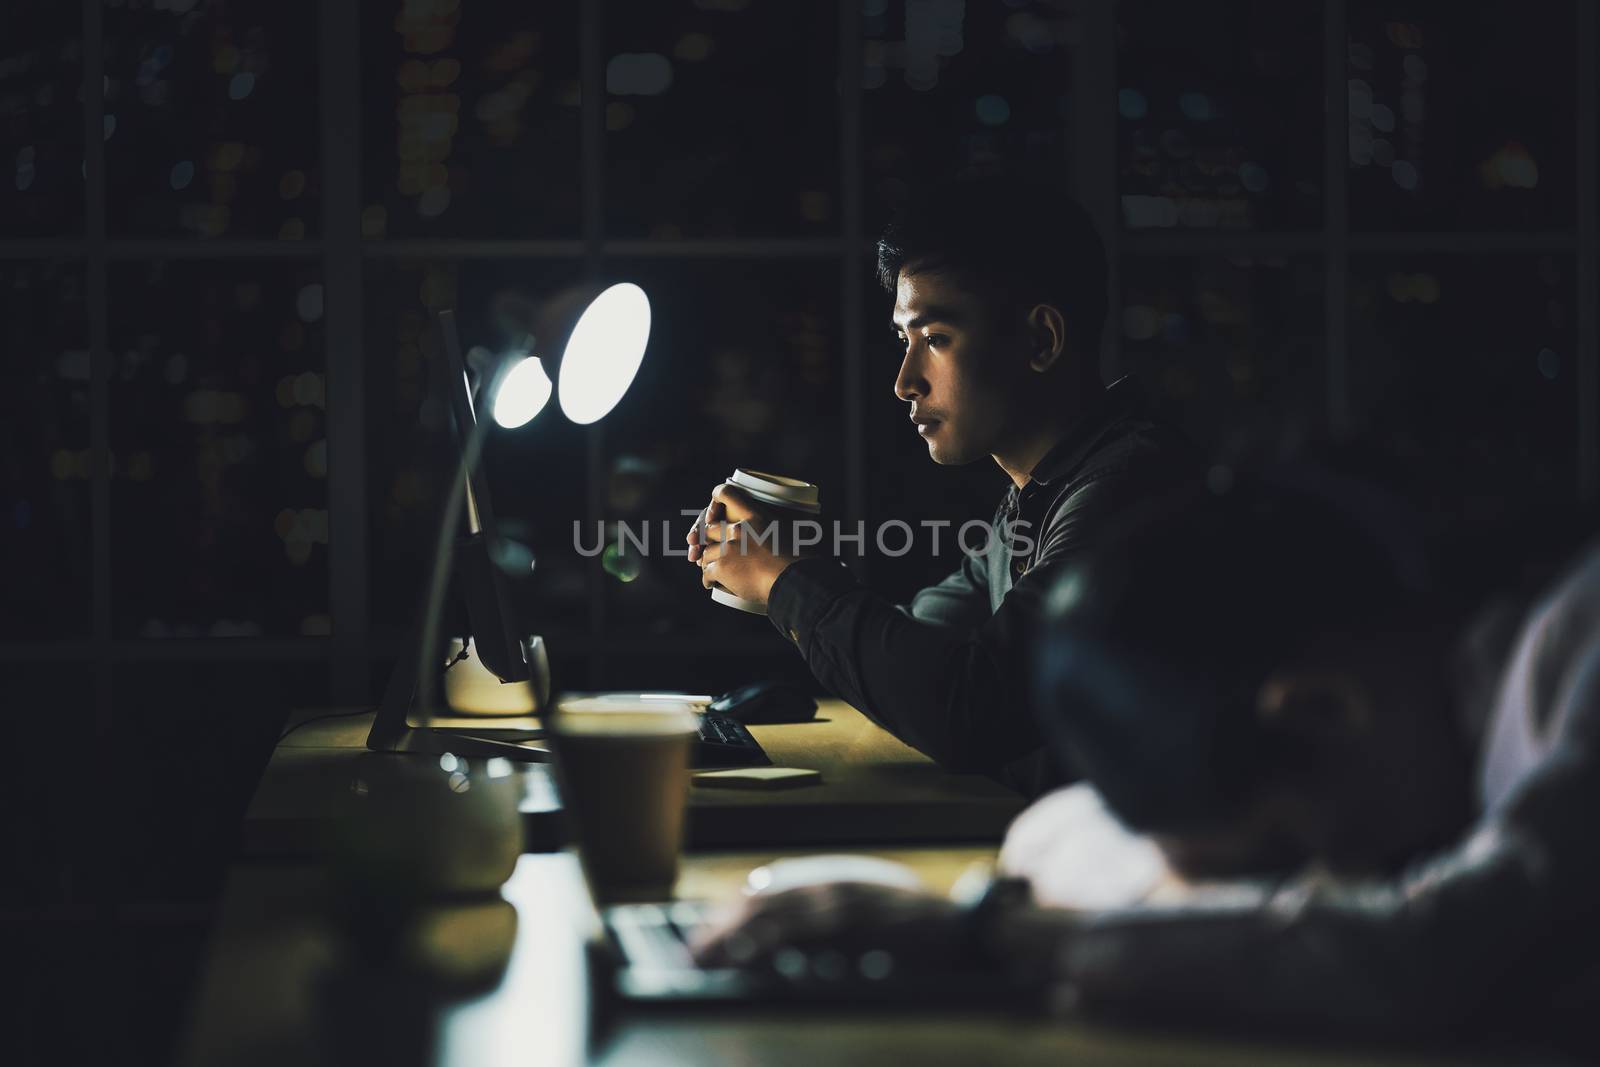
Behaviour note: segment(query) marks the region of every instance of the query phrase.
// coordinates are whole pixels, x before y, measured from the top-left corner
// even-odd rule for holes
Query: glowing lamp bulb
[[[523,426],[540,413],[552,395],[553,387],[540,359],[536,357],[526,357],[508,370],[500,381],[493,401],[492,414],[496,423],[504,429],[513,429]]]

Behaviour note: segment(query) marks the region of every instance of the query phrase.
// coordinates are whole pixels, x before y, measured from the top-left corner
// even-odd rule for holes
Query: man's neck
[[[1025,431],[1010,440],[1001,448],[992,453],[992,458],[1020,490],[1028,483],[1036,466],[1056,445],[1075,429],[1092,405],[1093,398],[1076,393],[1072,398],[1052,411],[1049,417],[1038,421],[1031,430]]]

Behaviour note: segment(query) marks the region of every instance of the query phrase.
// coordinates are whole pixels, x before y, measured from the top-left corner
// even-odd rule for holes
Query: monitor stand
[[[473,757],[497,757],[526,762],[546,762],[550,758],[548,746],[538,743],[545,734],[538,714],[548,706],[550,677],[547,653],[542,637],[524,637],[521,647],[530,672],[529,684],[534,694],[534,715],[468,715],[429,713],[418,698],[417,669],[421,626],[417,625],[394,669],[367,740],[368,750],[380,751],[443,754]]]

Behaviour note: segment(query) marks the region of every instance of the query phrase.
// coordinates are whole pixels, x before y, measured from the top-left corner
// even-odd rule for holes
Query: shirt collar
[[[1105,388],[1100,396],[1093,400],[1088,410],[1035,466],[1026,485],[1018,492],[1026,492],[1034,485],[1049,485],[1064,477],[1070,477],[1083,463],[1115,425],[1135,410],[1139,399],[1138,385],[1128,376],[1124,376]]]

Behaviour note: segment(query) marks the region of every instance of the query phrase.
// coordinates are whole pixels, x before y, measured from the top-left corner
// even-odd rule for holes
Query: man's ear
[[[1365,686],[1355,676],[1341,672],[1294,672],[1275,674],[1263,684],[1258,694],[1256,709],[1258,719],[1268,728],[1312,741],[1333,742],[1352,740],[1366,733],[1373,727],[1374,703]]]
[[[1029,311],[1026,320],[1031,347],[1029,365],[1033,371],[1044,372],[1057,365],[1067,354],[1067,341],[1064,318],[1058,309],[1049,304],[1038,304]]]

